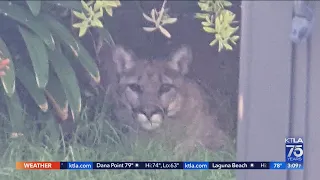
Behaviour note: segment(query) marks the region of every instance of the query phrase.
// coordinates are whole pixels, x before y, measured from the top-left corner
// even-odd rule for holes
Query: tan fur
[[[116,47],[113,51],[113,65],[109,64],[108,73],[111,90],[110,95],[115,108],[113,110],[120,124],[124,124],[131,128],[131,132],[137,132],[151,138],[156,138],[160,136],[165,136],[174,142],[177,152],[191,152],[198,145],[204,146],[213,150],[217,150],[223,146],[227,139],[226,135],[216,125],[217,118],[209,112],[209,105],[207,104],[204,92],[198,84],[185,76],[188,72],[192,57],[190,49],[186,47],[182,47],[171,55],[167,60],[137,60],[133,53],[125,50],[121,47]],[[105,58],[100,56],[100,60]]]

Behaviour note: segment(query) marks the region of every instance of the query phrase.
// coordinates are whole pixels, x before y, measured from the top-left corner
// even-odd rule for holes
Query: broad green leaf
[[[35,75],[36,80],[38,87],[43,88],[45,87],[48,81],[48,77],[49,67],[47,50],[45,46],[38,36],[26,29],[20,26],[19,25],[19,30],[26,44],[32,63]]]
[[[53,31],[53,33],[58,34],[56,35],[61,37],[61,39],[60,40],[65,44],[71,48],[74,53],[74,55],[78,57],[80,62],[82,65],[88,72],[95,81],[95,82],[99,83],[100,81],[100,77],[99,70],[96,64],[94,59],[90,56],[89,52],[80,44],[78,40],[76,40],[67,28],[56,20],[50,16],[44,14],[43,17],[45,17],[45,20],[50,23],[51,28]]]
[[[23,132],[24,128],[24,109],[22,108],[20,99],[16,92],[10,97],[6,96],[6,102],[7,108],[11,123],[12,128],[12,132],[16,132],[19,133]]]
[[[79,88],[77,79],[74,71],[67,58],[62,54],[58,51],[57,50],[55,51],[49,52],[49,58],[52,65],[60,81],[66,95],[68,101],[70,105],[71,110],[76,117],[80,114],[81,108],[81,99],[80,88]]]
[[[2,77],[1,78],[2,84],[6,93],[9,97],[11,97],[15,91],[15,71],[14,62],[12,61],[12,57],[4,41],[0,38],[0,59],[2,59],[2,60],[7,58],[10,60],[9,67],[10,69],[6,71],[6,75]]]
[[[74,15],[78,18],[82,20],[87,19],[86,15],[82,12],[81,13],[76,11],[72,11]]]
[[[40,13],[41,5],[41,1],[27,0],[26,2],[30,9],[33,15],[36,16]]]
[[[66,8],[72,9],[78,11],[82,11],[82,6],[80,1],[73,1],[75,0],[71,1],[66,0],[60,1],[62,0],[58,1],[51,0],[49,1],[45,1],[45,3],[49,3],[53,4]]]
[[[152,18],[148,16],[144,13],[142,14],[145,19],[150,22],[154,22]]]
[[[0,12],[1,12],[11,18],[26,26],[36,33],[45,43],[53,51],[55,47],[55,43],[51,33],[44,24],[43,24],[27,10],[24,8],[11,2],[4,1],[0,1]]]
[[[49,66],[47,49],[38,36],[26,29],[20,26],[19,25],[19,30],[27,46],[27,47],[30,57],[34,71],[38,87],[43,88],[45,87],[48,81]]]
[[[63,86],[62,86],[60,81],[57,76],[52,72],[54,71],[50,71],[48,85],[47,83],[46,90],[46,94],[52,105],[57,112],[59,117],[63,120],[67,119],[68,115],[68,103],[67,99]]]
[[[174,24],[177,20],[177,18],[170,18],[166,19],[163,19],[162,22],[163,25],[168,24]]]
[[[100,38],[104,39],[102,40],[104,41],[110,45],[113,46],[115,46],[115,43],[109,31],[104,27],[105,28],[99,28],[98,30]]]
[[[143,27],[144,30],[148,32],[151,32],[157,29],[156,27]]]
[[[16,72],[17,76],[20,80],[20,81],[28,91],[36,103],[43,112],[46,112],[48,109],[48,103],[43,90],[38,87],[37,84],[35,77],[32,71],[28,68],[20,61],[16,61]]]
[[[67,28],[54,18],[52,16],[45,14],[42,15],[44,21],[48,26],[56,36],[61,38],[74,52],[76,56],[78,56],[79,50],[79,45],[77,41]]]
[[[161,26],[159,26],[159,28],[162,34],[166,36],[167,38],[171,38],[171,35],[166,29]]]

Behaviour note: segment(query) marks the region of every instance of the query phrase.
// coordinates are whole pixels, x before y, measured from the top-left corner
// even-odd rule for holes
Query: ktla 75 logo
[[[302,138],[287,138],[285,139],[286,145],[286,149],[287,147],[289,151],[287,151],[287,159],[290,161],[302,161],[302,157],[304,153],[303,150],[303,142]]]

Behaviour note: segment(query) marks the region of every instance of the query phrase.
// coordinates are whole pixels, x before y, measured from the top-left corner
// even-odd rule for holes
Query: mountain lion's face
[[[188,71],[188,67],[192,59],[191,51],[187,48],[183,47],[171,55],[169,59],[165,61],[137,60],[131,52],[128,52],[121,47],[117,47],[113,52],[113,60],[116,65],[116,69],[118,77],[118,94],[128,109],[132,114],[135,121],[139,123],[142,128],[146,130],[154,130],[160,127],[166,118],[167,117],[174,116],[180,109],[183,104],[183,92],[186,91],[183,87],[185,77],[184,76]]]

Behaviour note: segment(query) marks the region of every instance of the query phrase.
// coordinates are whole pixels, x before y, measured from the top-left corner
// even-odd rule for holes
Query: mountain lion
[[[125,50],[123,47],[118,46],[114,48],[112,55],[112,67],[109,63],[108,74],[109,78],[113,76],[114,79],[109,80],[110,96],[115,107],[113,111],[118,122],[131,128],[128,132],[141,134],[150,138],[154,139],[161,136],[167,136],[174,144],[176,153],[193,151],[196,146],[200,145],[213,150],[217,150],[223,147],[227,141],[227,137],[223,131],[216,126],[217,117],[209,112],[209,107],[205,99],[205,95],[200,86],[195,82],[185,76],[188,72],[192,57],[191,51],[188,47],[183,46],[172,54],[167,60],[138,60],[134,54],[130,51]],[[106,57],[100,54],[100,59],[105,59]]]

